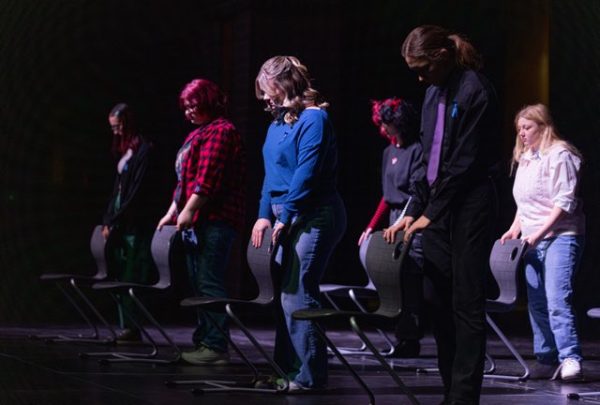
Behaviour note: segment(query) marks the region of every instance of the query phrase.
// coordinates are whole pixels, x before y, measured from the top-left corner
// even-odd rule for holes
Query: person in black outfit
[[[379,134],[391,143],[383,151],[382,166],[382,186],[383,194],[376,211],[368,225],[359,238],[359,247],[373,231],[385,227],[383,237],[390,243],[394,243],[397,231],[405,228],[405,223],[415,219],[404,216],[405,209],[412,204],[415,211],[422,211],[422,204],[415,190],[415,185],[425,177],[422,161],[422,147],[419,140],[420,114],[413,104],[403,99],[394,97],[383,100],[372,100],[372,121],[378,129]],[[421,235],[417,234],[413,239],[409,254],[410,258],[407,270],[402,273],[403,296],[403,310],[396,326],[395,333],[398,341],[391,356],[403,358],[418,357],[420,353],[420,340],[422,336],[421,320],[419,316],[422,298],[423,284],[422,276],[423,258],[421,246]]]
[[[464,37],[437,26],[422,26],[412,30],[402,45],[402,54],[409,68],[417,73],[420,80],[429,84],[422,109],[421,123],[424,164],[428,177],[418,187],[427,200],[423,213],[413,212],[410,207],[406,215],[418,218],[407,227],[406,235],[423,230],[424,273],[431,281],[439,303],[432,313],[433,326],[438,352],[438,363],[444,386],[444,404],[478,404],[482,385],[486,338],[484,278],[488,268],[487,260],[492,244],[492,228],[495,211],[495,191],[494,180],[500,160],[500,121],[499,108],[495,91],[486,78],[478,72],[482,61],[474,47]]]
[[[152,158],[153,145],[138,133],[131,108],[127,104],[121,103],[112,108],[108,118],[113,135],[112,152],[117,161],[117,172],[112,194],[106,211],[103,218],[103,235],[106,240],[111,235],[108,248],[108,260],[109,270],[119,281],[147,283],[154,265],[149,251],[154,227],[154,214],[150,211],[148,202],[149,176]],[[130,317],[135,315],[135,308],[131,298],[126,294],[118,296],[119,323],[122,330],[117,337],[117,343],[141,341],[141,332]]]

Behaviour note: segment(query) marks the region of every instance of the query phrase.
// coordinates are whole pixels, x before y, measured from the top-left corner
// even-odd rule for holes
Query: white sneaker
[[[569,381],[580,380],[583,376],[580,362],[573,358],[566,358],[559,367],[560,371],[560,376],[563,381]]]

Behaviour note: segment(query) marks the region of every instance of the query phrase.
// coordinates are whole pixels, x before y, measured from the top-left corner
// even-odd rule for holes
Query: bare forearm
[[[199,195],[200,194],[195,194],[195,193],[191,195],[183,209],[183,211],[189,211],[193,213],[197,211],[205,204],[208,199],[207,197]]]

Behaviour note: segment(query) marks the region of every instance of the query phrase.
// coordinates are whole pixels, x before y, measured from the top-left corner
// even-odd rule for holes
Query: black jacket
[[[137,150],[128,161],[126,167],[121,174],[117,174],[112,193],[107,209],[103,217],[103,224],[112,227],[117,226],[124,231],[132,231],[141,226],[147,227],[158,221],[152,209],[150,194],[153,181],[151,179],[154,165],[153,158],[153,147],[147,140],[142,140]],[[121,185],[120,208],[115,210],[115,202]]]
[[[422,214],[434,222],[444,212],[449,209],[454,199],[471,188],[479,186],[486,178],[497,176],[501,155],[501,122],[497,96],[492,86],[482,74],[471,70],[455,70],[443,86],[430,86],[427,90],[422,109],[421,130],[424,166],[428,164],[436,121],[439,95],[442,90],[447,90],[444,135],[440,159],[438,176],[430,187],[425,177],[418,186],[421,197],[426,203]],[[416,217],[420,214],[411,210],[408,214]]]

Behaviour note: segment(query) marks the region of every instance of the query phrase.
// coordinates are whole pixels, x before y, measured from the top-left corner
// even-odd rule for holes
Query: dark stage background
[[[521,105],[541,101],[550,105],[561,132],[585,153],[583,194],[588,222],[587,246],[577,284],[576,306],[580,312],[600,302],[598,214],[600,170],[598,156],[600,43],[600,1],[516,1],[384,1],[354,2],[338,0],[252,1],[248,0],[145,2],[111,1],[42,1],[0,0],[0,270],[0,323],[64,322],[74,320],[57,291],[37,281],[41,272],[73,270],[90,273],[93,269],[88,246],[90,232],[100,219],[113,183],[114,165],[109,152],[111,134],[106,120],[109,109],[117,102],[126,101],[136,109],[145,134],[159,147],[163,175],[151,203],[161,215],[168,207],[174,181],[173,158],[185,135],[192,129],[178,107],[178,94],[184,84],[196,77],[206,77],[220,84],[231,97],[231,116],[246,140],[249,163],[247,224],[230,269],[229,285],[233,295],[252,296],[254,287],[242,254],[255,216],[263,171],[260,149],[270,119],[254,96],[254,78],[263,61],[276,54],[296,54],[309,68],[318,87],[331,103],[330,113],[339,139],[340,159],[339,187],[349,214],[348,231],[331,262],[328,281],[362,282],[355,242],[372,214],[381,195],[379,177],[380,157],[385,144],[370,121],[370,99],[398,95],[420,101],[425,89],[408,70],[399,53],[402,40],[413,27],[432,22],[467,34],[486,58],[485,72],[497,88],[505,116],[503,152],[508,166],[514,139],[511,119]],[[192,321],[191,314],[178,308],[178,301],[189,293],[183,269],[178,268],[176,289],[152,305],[162,321]],[[501,213],[497,236],[508,227],[514,214],[510,180],[507,176],[500,189]],[[528,331],[524,306],[505,320],[518,330]],[[110,314],[112,303],[105,297],[97,297]],[[580,317],[585,330],[591,329],[584,316]]]

